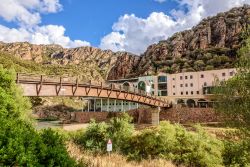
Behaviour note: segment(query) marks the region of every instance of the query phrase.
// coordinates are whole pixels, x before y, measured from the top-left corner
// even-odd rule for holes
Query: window
[[[172,79],[175,80],[175,78]]]
[[[223,78],[225,76],[227,75],[224,73],[222,73]]]
[[[183,92],[181,92],[181,95],[183,95]]]
[[[180,87],[183,87],[183,84],[180,84]]]
[[[165,76],[158,76],[158,82],[167,82],[167,77]]]
[[[158,90],[166,90],[167,88],[167,84],[165,83],[161,84],[158,84]]]
[[[188,95],[188,91],[186,91],[186,95]]]
[[[175,93],[172,94],[175,95]]]
[[[185,79],[188,79],[188,76],[185,76]]]
[[[182,78],[184,77],[180,76],[180,80],[184,79]]]
[[[167,91],[158,91],[158,96],[167,96],[167,94],[168,96]]]
[[[173,88],[175,88],[175,85],[173,85]]]
[[[191,91],[191,95],[193,95],[193,91]]]
[[[230,73],[230,76],[233,76],[234,74],[234,72],[232,70]]]
[[[188,87],[188,84],[186,82],[185,87]]]
[[[154,84],[153,85],[152,83],[151,88],[154,89]]]
[[[194,76],[190,75],[190,79],[193,79],[193,77]]]
[[[199,91],[195,92],[198,94],[199,94]]]
[[[208,83],[204,82],[204,86],[207,86],[207,84]]]
[[[205,75],[201,74],[201,78],[204,78],[204,76]]]
[[[190,83],[190,87],[193,87],[193,83]]]

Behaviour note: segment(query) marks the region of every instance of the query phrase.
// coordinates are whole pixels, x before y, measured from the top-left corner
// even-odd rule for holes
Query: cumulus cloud
[[[133,14],[130,15],[126,14],[120,17],[118,21],[114,24],[112,28],[113,32],[104,36],[101,40],[100,47],[103,49],[110,49],[114,51],[128,51],[134,53],[139,54],[144,52],[148,45],[158,42],[160,40],[166,39],[174,33],[180,31],[190,28],[197,24],[204,18],[208,16],[212,16],[220,12],[228,11],[230,8],[240,6],[244,4],[250,4],[250,0],[198,0],[175,0],[179,5],[179,9],[174,9],[170,12],[170,16],[161,12],[154,12],[150,14],[147,18],[141,18],[137,17]],[[183,11],[186,7],[187,12]]]
[[[4,19],[9,22],[12,21],[17,22],[19,25],[24,26],[31,26],[39,24],[41,22],[41,18],[40,13],[54,13],[59,11],[63,8],[62,7],[58,0],[1,0],[0,7],[0,16]]]
[[[23,42],[28,41],[34,44],[58,44],[64,47],[69,48],[77,47],[82,46],[90,46],[90,43],[85,41],[77,40],[72,41],[69,37],[65,36],[65,28],[62,26],[53,25],[39,26],[36,27],[28,30],[24,28],[14,29],[16,28],[10,28],[0,25],[0,41],[9,42],[18,42],[16,41]]]
[[[72,40],[67,36],[65,36],[65,29],[63,26],[55,25],[47,25],[39,26],[39,23],[41,23],[41,14],[55,13],[62,10],[62,6],[59,2],[59,0],[1,0],[0,7],[0,15],[5,21],[9,22],[13,22],[17,24],[19,28],[9,28],[0,24],[0,41],[9,42],[22,42],[27,41],[36,44],[58,44],[64,47],[70,47],[89,46],[90,44],[89,42],[78,40]]]

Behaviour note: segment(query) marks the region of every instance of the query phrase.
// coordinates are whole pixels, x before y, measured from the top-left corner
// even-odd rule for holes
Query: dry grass
[[[105,155],[92,155],[94,154],[84,152],[77,147],[74,143],[70,142],[67,143],[68,149],[68,151],[72,157],[76,159],[79,162],[83,162],[89,166],[90,167],[176,167],[171,162],[164,160],[161,159],[157,160],[145,160],[141,162],[127,161],[126,158],[121,155],[115,153],[110,155],[111,156]]]

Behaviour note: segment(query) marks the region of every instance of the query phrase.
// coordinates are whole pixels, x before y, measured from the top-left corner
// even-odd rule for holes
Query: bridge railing
[[[20,81],[25,81],[42,82],[61,83],[81,84],[87,85],[96,86],[104,88],[109,88],[107,89],[122,91],[130,93],[137,94],[142,96],[146,96],[159,100],[163,102],[167,102],[165,100],[160,98],[160,97],[153,95],[152,94],[145,91],[132,86],[125,86],[121,84],[116,84],[112,83],[110,84],[103,82],[94,82],[90,80],[88,81],[82,81],[75,77],[66,76],[50,75],[44,75],[30,74],[18,73],[17,76],[17,82]]]

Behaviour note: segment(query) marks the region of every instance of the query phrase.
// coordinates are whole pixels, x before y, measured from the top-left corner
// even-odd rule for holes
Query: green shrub
[[[86,149],[90,150],[94,152],[100,151],[101,152],[105,150],[106,146],[106,145],[108,138],[107,128],[108,128],[107,124],[103,122],[101,123],[96,123],[96,122],[92,120],[90,124],[84,133],[80,134],[82,135],[77,137],[81,137],[76,139],[77,143],[81,145]]]
[[[245,140],[241,141],[238,141],[240,142],[234,141],[235,142],[229,141],[225,141],[224,144],[225,147],[223,153],[223,157],[224,165],[230,167],[245,167],[250,166],[250,145],[249,141]]]
[[[110,123],[107,130],[108,130],[109,137],[112,141],[113,145],[113,150],[117,151],[121,151],[124,147],[127,147],[128,143],[128,142],[133,134],[134,128],[132,124],[131,125],[132,118],[127,114],[123,114],[119,119],[119,117],[111,119]]]
[[[64,144],[59,135],[50,130],[44,131],[41,134],[37,132],[30,122],[27,119],[28,115],[26,111],[29,110],[30,105],[28,99],[23,97],[20,91],[17,87],[15,83],[14,77],[14,71],[3,69],[0,65],[0,126],[1,124],[0,133],[0,166],[76,166],[76,164],[69,156],[64,145]]]
[[[86,131],[80,131],[75,134],[73,138],[76,143],[84,147],[84,148],[94,152],[103,152],[106,150],[106,146],[108,139],[111,139],[113,144],[113,150],[118,151],[119,151],[123,148],[126,147],[129,140],[133,133],[133,125],[130,124],[132,118],[130,117],[126,114],[125,114],[120,117],[112,118],[109,124],[103,122],[101,123],[96,123],[95,121],[91,121],[90,125],[87,127]]]
[[[207,65],[205,68],[205,70],[214,70],[214,67],[211,65]]]
[[[39,163],[45,166],[76,166],[76,164],[74,160],[69,156],[64,142],[65,142],[63,138],[59,133],[54,131],[51,129],[46,129],[42,131],[40,135],[41,136],[42,142],[44,145],[45,146],[43,152],[40,153],[45,155],[44,156],[38,160],[40,161]]]
[[[173,161],[174,163],[178,165],[182,164],[188,166],[212,166],[210,167],[219,166],[222,164],[222,158],[221,153],[222,147],[222,143],[206,134],[201,128],[197,128],[197,133],[186,131],[182,126],[178,125],[172,125],[168,122],[161,122],[160,126],[154,129],[145,129],[140,133],[132,137],[129,147],[123,152],[128,155],[129,159],[139,160],[143,159],[154,158],[162,158]]]

